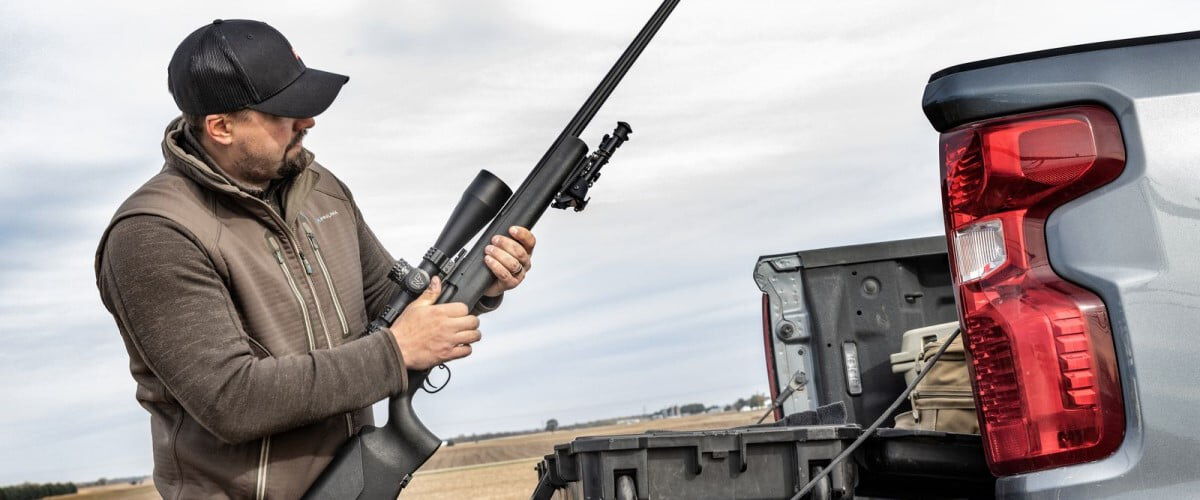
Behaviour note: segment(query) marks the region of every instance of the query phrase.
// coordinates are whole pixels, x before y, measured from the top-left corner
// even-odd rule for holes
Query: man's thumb
[[[440,294],[441,288],[441,281],[439,276],[433,276],[428,287],[426,289],[418,298],[415,302],[418,302],[424,304],[433,304]]]

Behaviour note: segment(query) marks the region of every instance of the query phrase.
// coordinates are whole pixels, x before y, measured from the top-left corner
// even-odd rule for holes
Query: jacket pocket
[[[271,357],[274,355],[264,345],[257,340],[247,334],[247,339],[251,346],[251,350],[257,354],[261,353],[260,358]]]
[[[289,286],[299,306],[303,318],[306,331],[309,351],[315,350],[315,342],[313,328],[310,319],[306,303],[286,263],[282,249],[277,239],[272,235],[268,233],[266,236],[267,243],[272,252],[279,267],[284,275]]]
[[[322,254],[318,241],[306,215],[301,214],[301,227],[306,235],[313,253],[327,285],[340,325],[342,337],[346,338],[350,336],[350,331],[343,307],[340,302],[337,290]]]

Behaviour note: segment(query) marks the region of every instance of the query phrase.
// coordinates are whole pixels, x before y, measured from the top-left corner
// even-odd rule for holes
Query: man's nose
[[[298,131],[305,130],[311,128],[315,126],[315,118],[311,117],[306,118],[297,119],[294,125],[294,130],[298,132]]]

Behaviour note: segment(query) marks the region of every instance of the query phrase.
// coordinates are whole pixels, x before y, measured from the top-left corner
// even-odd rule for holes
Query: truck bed
[[[732,498],[749,499],[786,498],[854,439],[898,397],[905,387],[904,377],[891,371],[890,355],[900,350],[901,334],[911,329],[952,321],[956,318],[944,237],[932,237],[762,256],[755,265],[753,278],[763,292],[766,363],[773,401],[799,370],[807,382],[775,414],[775,423],[731,429],[586,437],[556,446],[539,467],[541,498],[556,490],[566,498]],[[831,474],[829,483],[814,491],[812,498],[991,498],[995,480],[987,470],[978,436],[927,431],[883,429]],[[623,480],[627,497],[618,494]]]

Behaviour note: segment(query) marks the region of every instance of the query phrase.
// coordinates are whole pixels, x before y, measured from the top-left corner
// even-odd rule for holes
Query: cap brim
[[[338,94],[342,86],[349,80],[348,76],[307,68],[296,80],[282,90],[261,103],[248,106],[249,108],[278,116],[298,118],[316,117],[330,106]]]

